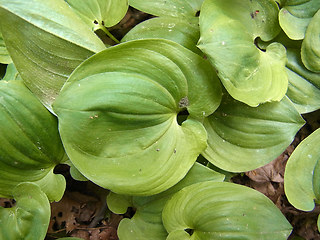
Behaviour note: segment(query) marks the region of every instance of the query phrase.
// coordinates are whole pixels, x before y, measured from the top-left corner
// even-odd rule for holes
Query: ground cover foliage
[[[0,91],[0,213],[0,239],[142,239],[176,239],[319,239],[320,163],[319,139],[320,75],[319,0],[300,1],[248,0],[162,0],[158,1],[144,0],[46,0],[0,0],[0,56],[1,68]]]

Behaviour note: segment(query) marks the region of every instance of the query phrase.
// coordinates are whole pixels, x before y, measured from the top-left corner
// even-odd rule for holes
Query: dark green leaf
[[[1,29],[0,31],[0,63],[4,64],[8,64],[12,62],[11,57],[9,55],[4,42],[1,32]]]
[[[270,162],[283,152],[292,141],[297,132],[303,125],[304,121],[291,102],[286,98],[279,102],[262,104],[258,107],[250,107],[233,99],[229,95],[223,99],[221,105],[218,110],[205,120],[204,125],[208,134],[208,148],[203,152],[203,156],[216,166],[224,170],[232,172],[240,172],[252,170],[262,166]]]
[[[225,239],[240,239],[255,240],[259,239],[270,240],[285,240],[290,234],[292,227],[276,206],[264,195],[250,188],[244,186],[231,183],[221,182],[201,182],[184,188],[173,196],[165,205],[162,215],[163,223],[169,234],[168,239],[172,240],[197,239],[205,240],[214,239],[224,240]],[[186,234],[187,229],[191,235]]]
[[[71,9],[63,0],[48,0],[44,1],[40,0],[0,0],[0,26],[8,51],[13,59],[14,63],[26,85],[43,103],[47,107],[51,110],[51,104],[58,94],[62,86],[72,71],[84,60],[94,53],[105,49],[104,44],[100,40],[91,30]]]
[[[46,196],[36,184],[30,183],[22,183],[13,188],[12,194],[17,202],[16,206],[12,208],[4,208],[0,207],[0,239],[7,240],[18,240],[22,239],[27,240],[42,240],[45,238],[50,218],[50,205],[48,200]]]
[[[320,129],[318,129],[301,142],[292,154],[287,162],[284,179],[285,187],[285,192],[287,197],[289,201],[294,207],[304,211],[312,211],[315,205],[314,200],[320,201],[319,187],[320,185],[320,176],[319,172],[320,166],[319,162],[320,156],[320,149],[319,145],[320,139]]]
[[[63,176],[54,174],[53,170],[56,165],[63,161],[65,154],[60,138],[57,127],[57,120],[31,93],[21,81],[11,81],[7,82],[2,80],[0,83],[0,181],[0,195],[6,197],[11,197],[12,189],[21,182],[35,182],[39,184],[41,188],[48,196],[51,201],[57,201],[61,199],[65,188],[65,180]]]

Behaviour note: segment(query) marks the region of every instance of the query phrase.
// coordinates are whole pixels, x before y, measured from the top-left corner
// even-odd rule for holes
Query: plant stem
[[[100,26],[101,28],[107,35],[109,37],[115,42],[118,44],[121,42],[115,38],[107,29],[105,26],[101,25]]]

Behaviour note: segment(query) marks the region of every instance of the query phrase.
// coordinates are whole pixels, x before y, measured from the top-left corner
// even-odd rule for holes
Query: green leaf
[[[130,206],[136,209],[135,215],[130,219],[123,219],[120,223],[118,229],[118,235],[120,239],[129,240],[139,239],[140,240],[161,240],[166,238],[167,233],[162,224],[161,213],[166,202],[171,198],[173,194],[185,187],[196,183],[205,181],[222,182],[224,178],[224,176],[196,162],[184,179],[174,186],[166,191],[159,194],[148,197],[130,197],[111,193],[107,199],[108,206],[112,211],[117,210],[116,213],[124,213],[127,209]]]
[[[13,195],[17,203],[15,207],[11,208],[4,208],[0,207],[0,239],[29,240],[42,240],[45,238],[50,219],[50,205],[48,200],[46,196],[36,184],[30,183],[21,183],[13,189]]]
[[[312,72],[305,68],[301,60],[300,55],[300,49],[287,49],[287,57],[288,59],[286,64],[289,82],[288,90],[287,95],[294,104],[297,109],[301,114],[311,112],[316,110],[320,108],[320,75],[316,73]]]
[[[149,195],[158,193],[167,189],[175,184],[184,177],[195,161],[200,152],[206,147],[206,133],[202,123],[204,117],[210,115],[220,105],[221,95],[220,84],[208,62],[199,56],[176,43],[167,40],[153,39],[132,41],[109,48],[102,52],[97,54],[80,65],[70,77],[53,106],[59,120],[60,133],[67,153],[74,165],[85,177],[103,187],[117,193],[137,195]],[[180,125],[176,121],[179,112],[186,109],[190,114],[189,118]]]
[[[287,0],[282,8],[279,13],[279,22],[281,27],[287,35],[290,38],[294,40],[299,40],[304,39],[306,30],[309,24],[311,19],[320,7],[320,0]]]
[[[311,20],[306,32],[305,38],[302,43],[301,54],[302,61],[308,70],[315,72],[320,73],[320,27],[319,29],[320,21],[320,10],[317,11],[317,12]]]
[[[120,22],[125,15],[128,9],[128,0],[65,0],[81,18],[86,24],[90,26],[92,30],[102,29],[105,27],[111,27],[115,25]]]
[[[254,43],[255,39],[259,37],[264,41],[268,41],[275,37],[280,31],[277,18],[278,10],[277,4],[273,1],[267,1],[259,0],[255,1],[245,0],[232,0],[228,1],[220,0],[205,0],[202,6],[200,16],[200,38],[198,46],[207,56],[216,69],[223,84],[232,97],[251,106],[256,106],[262,103],[270,101],[280,101],[287,91],[288,81],[285,68],[286,58],[286,52],[284,47],[278,43],[273,43],[269,45],[265,51],[258,49]]]
[[[161,16],[184,17],[193,17],[197,16],[199,10],[200,10],[203,0],[160,0],[156,1],[150,0],[129,0],[129,5],[141,11],[157,16]]]
[[[287,239],[291,231],[292,227],[276,206],[264,195],[250,188],[244,186],[231,183],[221,182],[201,182],[184,188],[173,196],[166,204],[162,213],[163,223],[170,236],[166,239],[173,239],[177,240],[184,239],[199,239],[203,240],[210,239],[250,239],[254,240],[258,239],[283,240]],[[187,228],[192,236],[187,236],[184,232]]]
[[[318,231],[320,231],[320,214],[318,217],[317,223]]]
[[[11,197],[12,189],[21,182],[34,182],[38,183],[51,201],[56,201],[60,200],[65,189],[65,180],[63,176],[54,174],[53,171],[54,167],[64,159],[65,153],[60,138],[57,127],[57,120],[31,93],[23,83],[22,81],[11,81],[7,82],[2,80],[0,83],[0,181],[0,195],[4,197]]]
[[[150,19],[139,24],[127,33],[121,41],[124,42],[132,40],[140,39],[153,38],[161,38],[170,40],[176,42],[194,52],[198,54],[202,54],[200,50],[196,46],[199,39],[200,34],[198,25],[199,19],[194,17],[186,19],[179,18],[177,17],[166,16],[162,17],[158,17]]]
[[[320,156],[320,150],[319,146],[320,138],[320,129],[318,129],[301,142],[298,146],[294,151],[288,160],[285,171],[284,180],[285,193],[290,203],[296,208],[305,211],[312,211],[315,205],[314,200],[320,201],[319,187],[320,185],[320,177],[319,172],[320,166],[319,162]]]
[[[21,0],[0,0],[0,26],[8,51],[13,59],[14,63],[26,85],[43,103],[47,108],[51,109],[51,104],[55,99],[64,83],[73,70],[84,60],[94,53],[105,49],[104,44],[91,30],[71,9],[63,0],[31,0],[27,1]]]
[[[293,140],[297,132],[305,123],[303,119],[290,101],[286,98],[279,102],[262,104],[258,107],[250,107],[231,98],[230,96],[226,96],[223,100],[218,110],[205,120],[204,125],[208,134],[208,148],[201,154],[208,160],[216,166],[224,170],[232,172],[242,172],[252,170],[262,166],[270,162],[282,153]]]
[[[12,62],[10,55],[9,55],[4,42],[1,31],[0,32],[0,63],[4,64],[8,64]]]
[[[11,63],[7,65],[6,71],[5,75],[2,80],[5,81],[18,80],[22,80],[20,75],[13,63]]]

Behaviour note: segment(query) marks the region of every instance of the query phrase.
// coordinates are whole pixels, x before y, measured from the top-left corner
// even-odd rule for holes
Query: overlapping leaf
[[[300,57],[300,53],[299,49],[287,49],[287,56],[288,60],[286,65],[288,74],[289,84],[287,95],[294,104],[300,113],[306,113],[314,111],[320,108],[320,75],[316,73],[312,72],[305,68],[302,62]]]
[[[128,0],[65,0],[76,12],[86,24],[88,24],[94,31],[101,28],[106,27],[110,27],[116,25],[125,15],[128,9]]]
[[[167,189],[175,184],[184,177],[195,161],[200,152],[206,147],[206,132],[201,122],[217,108],[221,99],[221,89],[218,80],[209,63],[199,56],[171,41],[154,39],[130,41],[110,48],[92,57],[79,66],[67,81],[54,105],[54,110],[58,116],[60,133],[67,153],[73,163],[80,172],[90,180],[117,193],[140,195],[149,195],[158,193]],[[180,125],[177,122],[177,114],[186,109],[190,114],[189,118]]]
[[[50,205],[47,197],[36,184],[30,183],[21,183],[13,189],[13,195],[18,204],[12,208],[4,208],[0,207],[0,239],[12,239],[38,240],[42,240],[45,238],[50,218]]]
[[[301,51],[301,55],[302,61],[308,70],[315,72],[320,73],[320,27],[319,29],[320,21],[320,10],[318,10],[311,20],[306,32],[305,38],[303,41]]]
[[[282,8],[279,13],[279,22],[281,27],[290,38],[295,40],[299,40],[304,39],[305,33],[309,23],[312,18],[317,11],[320,7],[320,0],[287,0]]]
[[[287,163],[285,173],[284,179],[285,187],[285,193],[289,201],[294,207],[304,211],[312,211],[315,205],[314,201],[320,202],[320,150],[319,146],[320,138],[320,129],[318,129],[300,143],[290,157]]]
[[[198,23],[199,19],[195,17],[191,17],[186,20],[178,17],[164,16],[150,19],[139,24],[126,34],[122,41],[123,42],[131,40],[151,38],[162,38],[174,41],[196,53],[201,54],[201,52],[196,46],[200,35]]]
[[[283,152],[292,141],[297,132],[303,125],[304,121],[290,101],[286,98],[279,102],[262,104],[258,107],[250,107],[227,96],[222,102],[218,110],[205,120],[204,125],[208,134],[208,148],[203,152],[203,156],[216,166],[222,169],[232,172],[239,172],[252,170],[262,166],[270,162]]]
[[[291,231],[292,227],[276,206],[266,197],[262,194],[250,188],[236,184],[223,182],[201,182],[184,188],[173,196],[167,203],[164,208],[162,215],[163,223],[169,234],[167,240],[176,240],[199,239],[203,240],[216,239],[250,239],[254,240],[258,239],[283,240],[287,239]]]
[[[275,1],[266,1],[234,0],[230,1],[218,0],[205,0],[202,6],[200,16],[200,38],[198,46],[208,57],[217,70],[220,78],[225,87],[232,97],[251,106],[255,106],[268,101],[277,101],[281,100],[287,91],[288,81],[285,68],[286,56],[285,48],[280,43],[271,43],[264,52],[255,46],[254,41],[258,37],[265,41],[269,41],[279,33],[280,29],[278,22],[278,7]]]
[[[0,30],[0,63],[4,64],[8,64],[12,62],[11,57],[10,57],[5,45],[1,32]]]
[[[160,0],[156,1],[150,0],[129,0],[129,5],[144,12],[157,16],[161,16],[184,17],[193,17],[197,16],[197,14],[201,7],[203,0]]]
[[[21,81],[8,81],[1,80],[0,83],[0,147],[0,195],[6,197],[11,197],[12,189],[21,182],[36,182],[48,196],[48,198],[52,201],[61,199],[65,188],[65,181],[64,176],[53,174],[53,168],[63,160],[65,153],[59,135],[57,127],[58,126],[56,118],[36,99]]]
[[[13,63],[9,63],[11,64],[8,64],[6,70],[5,75],[2,80],[5,81],[18,80],[22,80],[20,75],[15,67]]]
[[[28,1],[20,0],[0,0],[0,27],[8,50],[13,60],[25,83],[32,92],[50,109],[52,103],[59,92],[62,86],[72,71],[84,60],[93,54],[104,49],[104,45],[96,35],[91,30],[71,9],[63,0],[32,0]]]
[[[162,240],[166,239],[167,233],[163,226],[161,216],[163,208],[166,202],[171,198],[173,194],[185,187],[200,182],[207,181],[220,182],[224,180],[224,176],[196,162],[184,179],[174,186],[166,191],[156,195],[148,197],[131,197],[110,193],[108,197],[108,207],[114,212],[120,214],[125,213],[128,207],[133,207],[136,211],[134,216],[130,219],[124,219],[119,223],[118,232],[119,239],[128,240],[132,239],[147,240],[151,239],[154,240]]]

